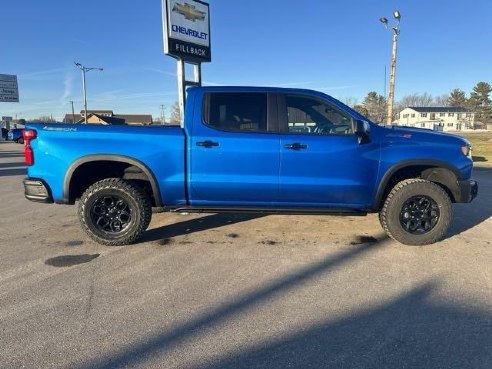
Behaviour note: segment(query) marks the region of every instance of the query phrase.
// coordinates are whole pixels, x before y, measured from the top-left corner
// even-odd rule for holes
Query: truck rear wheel
[[[408,179],[398,183],[391,191],[387,197],[382,209],[379,214],[380,222],[383,228],[390,237],[399,242],[408,245],[425,245],[434,243],[443,239],[449,228],[452,218],[452,203],[447,193],[438,185],[432,182],[421,179]]]
[[[108,178],[95,183],[84,192],[79,202],[78,213],[81,225],[85,232],[95,241],[101,244],[112,246],[126,245],[136,242],[147,228],[151,220],[152,210],[150,200],[140,187],[128,181],[118,178]]]

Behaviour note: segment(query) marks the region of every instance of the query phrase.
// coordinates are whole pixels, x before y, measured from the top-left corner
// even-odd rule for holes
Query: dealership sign
[[[209,4],[198,0],[162,0],[163,12],[163,26],[164,48],[165,54],[191,62],[211,62]]]
[[[19,95],[18,90],[17,75],[12,75],[0,74],[0,102],[19,102]]]

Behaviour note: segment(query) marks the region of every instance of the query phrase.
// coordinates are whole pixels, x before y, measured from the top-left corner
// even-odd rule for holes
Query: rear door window
[[[207,125],[220,130],[238,132],[267,132],[267,93],[209,93],[205,99],[204,122]]]

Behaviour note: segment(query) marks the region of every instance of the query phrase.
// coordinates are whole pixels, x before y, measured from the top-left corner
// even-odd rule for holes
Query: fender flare
[[[65,175],[63,183],[63,203],[68,204],[70,203],[70,183],[73,175],[80,166],[91,162],[102,161],[110,161],[126,163],[139,168],[149,179],[157,207],[162,207],[162,203],[160,191],[157,181],[152,171],[142,162],[134,158],[122,155],[106,154],[96,154],[94,155],[90,155],[84,156],[74,161],[69,167]]]
[[[455,177],[456,181],[460,180],[461,176],[459,170],[455,167],[446,162],[438,160],[428,159],[413,159],[409,160],[405,160],[397,163],[390,167],[385,173],[379,183],[374,201],[372,206],[373,210],[377,212],[379,210],[379,206],[381,202],[387,186],[391,178],[397,171],[402,169],[406,167],[421,166],[428,166],[432,167],[445,169],[453,173]],[[455,192],[459,190],[459,187],[453,189],[454,185],[449,184],[450,189],[455,197],[459,196],[459,192],[457,193]],[[446,183],[438,182],[444,184]]]

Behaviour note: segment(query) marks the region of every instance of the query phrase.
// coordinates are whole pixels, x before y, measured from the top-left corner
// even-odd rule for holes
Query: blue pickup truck
[[[478,185],[471,178],[473,166],[469,143],[460,137],[418,129],[379,126],[330,96],[312,90],[250,87],[195,87],[188,90],[183,129],[177,126],[132,127],[61,124],[29,124],[23,133],[28,176],[24,181],[25,195],[29,200],[49,203],[74,204],[78,199],[78,210],[81,226],[93,240],[106,245],[122,245],[137,242],[151,222],[152,207],[172,211],[201,212],[252,212],[269,213],[362,215],[378,211],[381,224],[389,236],[403,244],[420,245],[433,243],[444,238],[452,220],[452,203],[469,202],[477,195]]]

